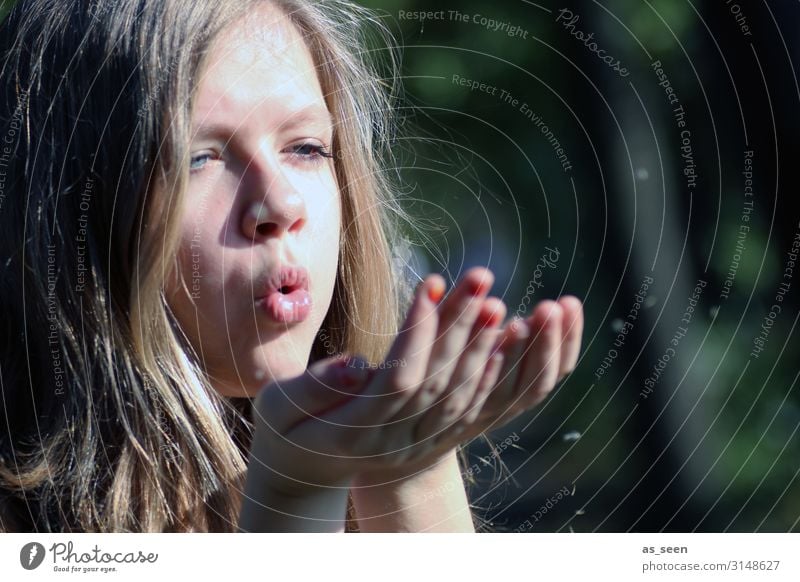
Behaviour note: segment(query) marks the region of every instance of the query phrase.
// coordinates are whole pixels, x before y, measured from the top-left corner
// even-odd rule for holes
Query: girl
[[[369,29],[382,30],[366,11],[344,2],[100,0],[86,8],[66,0],[20,0],[1,27],[0,186],[1,287],[0,382],[3,429],[0,433],[0,531],[344,531],[474,531],[456,454],[457,446],[537,405],[577,360],[583,322],[580,301],[571,297],[540,303],[529,318],[505,324],[505,304],[487,296],[493,277],[487,269],[471,268],[446,297],[443,278],[428,275],[411,296],[393,269],[397,218],[403,216],[381,168],[391,163],[391,93],[363,47]]]

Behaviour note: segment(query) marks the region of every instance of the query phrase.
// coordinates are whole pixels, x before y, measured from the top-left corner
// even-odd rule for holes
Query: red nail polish
[[[468,280],[468,291],[471,295],[476,296],[480,295],[488,291],[488,282],[484,280],[477,281],[470,279],[472,280]]]
[[[488,311],[481,310],[478,316],[479,323],[484,326],[488,326],[491,327],[497,325],[499,322],[499,318],[500,314],[496,311]]]
[[[431,285],[428,289],[428,296],[431,301],[438,304],[444,295],[445,287],[441,280],[436,279]]]

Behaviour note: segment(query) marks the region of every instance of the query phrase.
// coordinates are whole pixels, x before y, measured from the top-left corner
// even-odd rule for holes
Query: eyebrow
[[[327,107],[315,106],[308,106],[293,112],[289,115],[289,119],[280,125],[278,129],[281,131],[286,131],[304,123],[318,123],[332,129],[333,127],[333,118]],[[237,127],[226,124],[212,122],[203,124],[192,128],[192,135],[194,139],[206,138],[213,136],[224,136],[229,138],[237,131]],[[247,122],[239,125],[238,128],[247,127]]]

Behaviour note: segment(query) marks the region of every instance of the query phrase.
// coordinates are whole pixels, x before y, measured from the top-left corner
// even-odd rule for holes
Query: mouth
[[[298,266],[285,266],[272,272],[264,286],[265,292],[256,302],[257,306],[262,307],[267,316],[275,322],[283,324],[295,324],[306,320],[310,314],[312,306],[311,296],[309,292],[309,278],[306,269]]]

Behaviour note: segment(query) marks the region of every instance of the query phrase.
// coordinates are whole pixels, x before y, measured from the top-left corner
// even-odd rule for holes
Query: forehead
[[[307,116],[329,119],[314,60],[301,33],[281,11],[265,3],[245,18],[230,25],[215,39],[208,51],[195,96],[192,119],[193,129],[235,116],[245,123],[242,117],[261,110],[266,106],[273,118],[285,121],[300,112]]]

